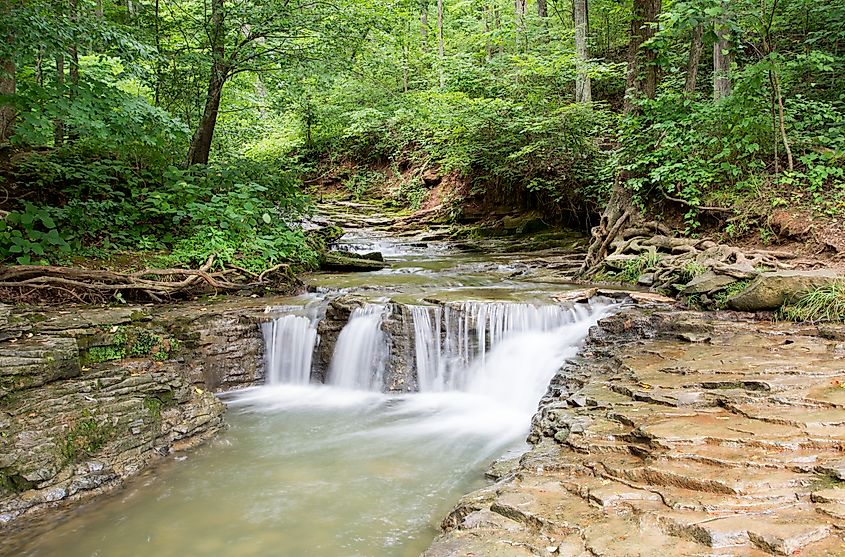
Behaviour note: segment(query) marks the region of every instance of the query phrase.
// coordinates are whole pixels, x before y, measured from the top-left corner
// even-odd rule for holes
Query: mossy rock
[[[320,269],[325,271],[340,272],[361,272],[381,270],[389,266],[386,262],[365,258],[355,254],[351,254],[337,251],[328,251],[321,256]]]

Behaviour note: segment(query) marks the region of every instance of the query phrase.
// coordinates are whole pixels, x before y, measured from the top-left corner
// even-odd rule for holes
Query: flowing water
[[[483,469],[506,451],[520,451],[539,398],[565,359],[574,355],[590,327],[610,309],[600,304],[567,309],[547,302],[480,301],[465,290],[501,287],[501,275],[451,272],[447,289],[419,291],[411,287],[409,316],[421,393],[398,395],[379,393],[388,354],[387,341],[381,325],[387,310],[383,299],[356,309],[339,336],[325,385],[310,384],[312,357],[317,338],[318,307],[271,308],[274,318],[265,325],[267,385],[226,395],[229,429],[204,447],[167,461],[131,483],[117,495],[89,504],[36,539],[18,555],[53,557],[180,557],[184,556],[235,557],[410,557],[419,555],[436,535],[437,525],[461,495],[483,484]],[[430,304],[423,299],[447,293],[477,299]],[[375,273],[347,278],[365,291]],[[420,255],[415,253],[403,259],[397,254],[395,270]],[[533,296],[537,290],[523,286]]]

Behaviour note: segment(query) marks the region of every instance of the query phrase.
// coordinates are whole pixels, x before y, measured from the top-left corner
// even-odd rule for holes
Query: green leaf
[[[263,215],[262,213],[262,219],[266,224],[270,224],[272,220],[271,217],[268,213],[264,213]]]

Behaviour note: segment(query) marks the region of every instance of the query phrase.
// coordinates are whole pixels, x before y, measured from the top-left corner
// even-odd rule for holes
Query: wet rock
[[[740,311],[771,311],[779,309],[784,303],[793,299],[810,290],[828,285],[841,278],[835,271],[825,269],[810,271],[782,271],[761,273],[746,289],[729,299],[727,303],[730,308]]]
[[[430,555],[492,554],[503,540],[516,541],[537,556],[550,546],[574,555],[681,557],[718,554],[754,557],[770,555],[841,555],[843,544],[836,530],[845,527],[845,465],[839,450],[845,437],[845,358],[835,355],[836,340],[821,338],[813,327],[739,320],[735,316],[706,314],[653,307],[634,308],[599,322],[578,357],[571,359],[552,382],[532,422],[532,449],[492,487],[465,497],[443,535],[433,544]],[[825,333],[828,338],[845,331],[845,324]]]
[[[378,260],[369,259],[364,257],[338,251],[327,251],[322,256],[320,264],[321,270],[335,272],[362,272],[380,270],[388,267],[388,264]]]
[[[382,324],[382,329],[388,337],[389,355],[384,377],[384,389],[388,392],[414,392],[418,390],[416,372],[413,321],[407,306],[400,304],[391,304],[390,312]]]
[[[254,384],[263,379],[263,344],[259,323],[264,301],[260,307],[192,305],[42,311],[25,309],[10,313],[9,320],[24,324],[27,335],[0,341],[0,432],[0,522],[9,523],[53,507],[74,504],[111,490],[161,456],[198,445],[221,429],[225,407],[211,392]]]

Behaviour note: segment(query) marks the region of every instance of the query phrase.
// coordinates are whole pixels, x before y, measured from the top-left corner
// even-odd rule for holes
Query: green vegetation
[[[86,456],[92,455],[102,448],[114,435],[114,428],[106,424],[100,424],[90,413],[85,412],[83,419],[78,421],[65,433],[60,441],[60,454],[66,463],[73,463]]]
[[[809,291],[793,302],[788,302],[783,306],[778,314],[778,318],[795,321],[820,322],[845,322],[845,282],[841,281]]]
[[[101,346],[92,346],[83,354],[83,362],[88,363],[99,363],[127,358],[133,358],[150,356],[157,361],[163,361],[175,354],[181,349],[181,344],[178,339],[164,339],[160,335],[143,328],[130,328],[120,327],[111,335],[110,344]]]
[[[727,304],[730,299],[742,292],[751,284],[751,280],[741,280],[730,284],[713,297],[715,305],[718,309],[723,309],[727,308]]]
[[[383,196],[412,211],[428,205],[433,186],[421,178],[426,171],[449,178],[435,196],[449,219],[459,220],[474,204],[540,210],[548,220],[590,228],[606,204],[664,218],[691,234],[715,228],[734,238],[752,233],[766,243],[774,237],[766,219],[774,208],[794,208],[823,218],[845,218],[845,99],[839,77],[845,65],[845,5],[837,1],[822,9],[809,0],[762,1],[591,0],[586,6],[518,0],[364,2],[343,0],[304,4],[279,1],[176,0],[170,4],[36,0],[2,7],[0,57],[0,173],[6,195],[0,197],[0,263],[93,263],[108,267],[199,267],[214,255],[216,270],[236,267],[255,274],[284,262],[303,269],[317,264],[316,248],[299,227],[311,207],[306,184],[321,196],[343,194],[355,199]]]

